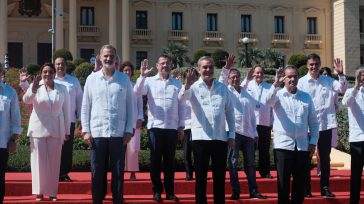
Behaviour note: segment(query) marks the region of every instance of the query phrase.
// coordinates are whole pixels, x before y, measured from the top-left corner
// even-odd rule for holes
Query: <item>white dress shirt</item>
[[[349,142],[359,142],[364,141],[364,89],[362,86],[359,90],[352,88],[348,89],[344,96],[343,101],[342,99],[342,104],[348,108],[349,126]]]
[[[75,77],[68,74],[65,74],[63,78],[56,76],[54,81],[57,83],[64,85],[67,88],[70,98],[71,122],[73,123],[76,122],[76,117],[79,122],[80,119],[81,109],[83,93],[82,90],[79,80]]]
[[[70,135],[70,106],[69,95],[66,87],[63,85],[54,82],[54,91],[48,92],[45,86],[41,80],[39,89],[38,87],[36,94],[32,92],[32,88],[33,84],[30,85],[23,97],[24,103],[33,105],[33,109],[29,121],[28,134],[27,132],[28,137],[37,138],[52,137],[59,138],[62,144],[65,139],[65,135]]]
[[[252,138],[258,137],[256,126],[256,119],[254,109],[258,103],[243,87],[240,87],[240,94],[233,86],[227,85],[230,92],[231,96],[232,103],[234,107],[235,119],[235,128],[236,128],[235,132],[241,135]],[[222,71],[220,74],[219,81],[220,82],[226,85],[228,84],[228,75],[226,71]],[[222,69],[229,70],[224,68]]]
[[[185,100],[187,101],[183,101],[184,105],[184,112],[185,118],[184,116],[185,122],[185,130],[190,129],[191,129],[191,113],[192,109],[191,104],[189,100]],[[183,86],[184,88],[184,85]]]
[[[136,129],[136,126],[137,120],[142,120],[144,119],[143,106],[143,100],[141,95],[135,93],[133,94],[134,98],[134,116],[135,122],[133,126],[134,129]],[[133,87],[135,86],[135,83],[131,81],[132,88]]]
[[[134,105],[133,89],[128,76],[118,71],[115,71],[111,80],[106,80],[102,71],[102,70],[88,76],[84,88],[84,92],[81,111],[81,119],[83,132],[91,132],[92,137],[96,138],[105,137],[123,137],[125,133],[133,133],[133,127],[135,123],[134,114]]]
[[[182,102],[178,98],[178,94],[182,86],[180,81],[170,76],[168,80],[164,80],[158,73],[154,76],[150,77],[144,77],[140,76],[137,80],[136,84],[133,91],[140,95],[147,95],[148,115],[148,119],[147,128],[149,129],[153,128],[170,129],[177,129],[185,126],[184,117],[184,107]]]
[[[13,134],[21,134],[22,130],[21,125],[21,120],[20,111],[17,94],[15,90],[11,87],[1,82],[0,83],[0,148],[7,148],[7,146],[8,142],[12,135]]]
[[[307,93],[300,90],[297,90],[296,94],[289,93],[286,88],[281,89],[275,88],[273,85],[269,93],[267,104],[273,107],[273,111],[274,123],[273,121],[274,139],[273,141],[275,149],[295,150],[295,146],[298,151],[308,151],[309,144],[316,145],[318,140],[319,132],[319,125],[316,114],[314,109],[314,105],[311,98]]]
[[[210,89],[204,81],[200,78],[187,90],[184,88],[181,89],[179,96],[182,100],[189,100],[192,108],[191,116],[192,114],[191,124],[192,140],[217,140],[226,141],[229,139],[235,139],[235,123],[234,108],[228,88],[223,84],[215,80],[214,80]],[[226,125],[225,120],[229,128],[229,136],[226,132]]]
[[[337,124],[335,104],[335,95],[339,93],[344,94],[347,88],[347,82],[345,76],[339,76],[339,81],[337,81],[332,78],[320,75],[318,79],[316,80],[311,77],[308,72],[306,75],[299,79],[298,83],[297,88],[303,91],[308,93],[312,98],[319,123],[320,125],[319,130],[322,131],[330,129],[337,128]]]

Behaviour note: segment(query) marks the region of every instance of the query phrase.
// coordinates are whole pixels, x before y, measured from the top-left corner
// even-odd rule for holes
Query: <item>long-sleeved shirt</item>
[[[179,98],[183,100],[189,100],[192,108],[191,116],[192,114],[191,124],[192,140],[217,140],[226,141],[229,139],[235,139],[235,123],[234,108],[228,88],[223,84],[215,80],[213,82],[212,86],[209,88],[201,78],[191,86],[190,89],[186,90],[182,88],[179,94]],[[226,120],[229,130],[230,130],[228,136],[226,133]]]
[[[55,82],[63,85],[66,86],[68,92],[70,97],[70,109],[71,113],[70,114],[72,123],[76,122],[76,117],[78,121],[79,120],[80,120],[81,107],[82,103],[82,99],[83,95],[81,86],[78,79],[75,77],[68,74],[64,74],[66,75],[62,78],[63,77],[56,76],[54,80]],[[25,93],[29,87],[29,85],[28,81],[24,81],[26,82],[20,82],[20,86]]]
[[[78,121],[79,120],[80,120],[81,109],[83,93],[82,90],[79,80],[75,77],[68,74],[64,74],[66,75],[62,78],[58,76],[56,76],[54,81],[57,83],[64,85],[67,88],[70,98],[71,122],[73,123],[76,122],[76,117]]]
[[[228,85],[228,89],[231,95],[231,100],[234,107],[235,119],[235,132],[241,135],[252,138],[258,137],[256,126],[256,119],[254,109],[258,103],[243,87],[240,87],[240,93],[232,86]],[[223,71],[220,74],[219,81],[227,86],[228,76]]]
[[[177,129],[185,126],[184,119],[184,106],[182,102],[178,98],[178,94],[182,86],[181,82],[169,76],[168,80],[164,80],[158,73],[157,75],[150,77],[139,77],[134,87],[134,92],[140,95],[147,95],[148,117],[147,128],[149,129],[153,128],[168,129]]]
[[[81,111],[81,120],[83,132],[91,132],[92,137],[96,138],[105,137],[123,137],[125,133],[133,133],[133,127],[135,122],[134,115],[134,105],[133,89],[128,76],[120,72],[116,71],[114,73],[111,80],[106,80],[102,71],[100,71],[88,76],[84,88],[84,92]]]
[[[313,101],[318,120],[320,125],[319,130],[321,131],[330,129],[337,128],[336,112],[335,103],[335,98],[338,93],[344,94],[347,88],[347,82],[345,76],[339,76],[339,81],[337,81],[332,78],[320,75],[318,79],[316,80],[311,77],[309,73],[298,80],[297,88],[303,91],[308,93],[311,97]]]
[[[135,123],[133,127],[135,130],[136,126],[137,120],[142,120],[144,119],[143,106],[143,101],[142,96],[135,93],[134,94],[134,115]],[[134,81],[133,83],[132,81],[131,84],[134,88],[135,84]]]
[[[316,145],[318,140],[319,132],[319,125],[316,114],[314,109],[314,105],[311,98],[307,93],[300,90],[297,90],[296,94],[289,93],[286,88],[281,89],[275,88],[273,85],[269,93],[267,104],[273,107],[273,111],[274,123],[273,121],[274,139],[273,141],[275,149],[295,150],[296,146],[298,151],[308,151],[309,144]]]
[[[252,98],[253,97],[256,101],[257,102],[254,107],[253,107],[256,119],[256,123],[257,125],[268,126],[268,127],[272,126],[272,120],[273,122],[272,113],[272,109],[271,107],[266,105],[267,94],[269,91],[272,85],[264,81],[258,85],[255,81],[251,81],[243,80],[241,84],[242,88],[243,86]],[[219,81],[224,80],[228,81],[227,80],[229,72],[229,69],[227,69],[223,68],[220,74],[220,76]]]
[[[11,87],[1,82],[0,83],[0,148],[7,148],[7,143],[8,145],[9,140],[13,134],[21,134],[22,130],[21,125],[21,120],[20,111],[17,94],[15,90]]]
[[[359,142],[364,141],[364,89],[362,86],[359,90],[352,88],[348,89],[343,98],[342,103],[342,104],[348,108],[349,126],[349,142]]]
[[[189,100],[186,100],[182,101],[184,108],[184,114],[185,126],[185,130],[190,129],[191,129],[191,110],[192,112],[191,104]],[[181,86],[184,87],[184,86],[185,85]]]

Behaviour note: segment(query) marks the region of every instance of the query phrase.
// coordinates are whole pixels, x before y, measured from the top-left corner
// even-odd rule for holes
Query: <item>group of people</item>
[[[143,118],[143,104],[142,95],[146,96],[148,113],[147,130],[150,147],[150,175],[152,183],[153,200],[161,202],[163,190],[166,194],[165,200],[179,200],[174,191],[174,159],[178,140],[183,142],[186,173],[186,180],[191,180],[195,171],[195,203],[206,204],[207,173],[210,161],[212,170],[214,203],[219,204],[225,203],[225,184],[226,160],[228,162],[232,192],[230,199],[236,200],[240,199],[240,187],[238,173],[239,152],[243,152],[244,162],[244,170],[247,176],[250,198],[263,199],[268,197],[259,193],[256,179],[255,150],[259,151],[259,172],[261,177],[270,179],[270,148],[272,128],[274,133],[273,145],[277,174],[278,203],[303,203],[304,197],[311,197],[310,182],[310,163],[313,153],[317,150],[320,160],[321,196],[335,197],[329,188],[330,166],[330,154],[333,136],[337,127],[336,113],[339,94],[345,94],[341,104],[348,107],[350,133],[349,139],[352,158],[350,196],[351,203],[359,203],[362,171],[364,164],[364,76],[364,68],[359,68],[356,73],[356,81],[354,87],[347,90],[348,84],[343,73],[343,62],[337,58],[334,63],[334,70],[338,75],[339,81],[320,74],[321,61],[318,55],[312,54],[307,57],[308,74],[298,80],[298,69],[293,64],[277,70],[274,83],[270,84],[264,80],[264,67],[257,65],[250,70],[243,81],[239,70],[233,68],[235,56],[230,53],[217,81],[214,77],[214,60],[206,55],[198,60],[196,69],[190,68],[183,73],[182,80],[176,79],[171,73],[172,60],[170,56],[164,55],[159,56],[156,63],[157,75],[149,76],[154,69],[146,58],[141,62],[140,75],[135,84],[130,80],[134,72],[134,66],[128,62],[121,63],[115,48],[110,45],[104,45],[100,50],[94,72],[88,76],[83,91],[77,79],[66,73],[67,69],[63,58],[56,58],[54,64],[46,63],[41,67],[39,76],[34,78],[32,84],[27,84],[28,75],[24,72],[20,73],[21,86],[24,91],[23,102],[33,105],[28,131],[31,152],[32,192],[38,200],[43,200],[46,194],[52,200],[57,200],[58,181],[72,181],[68,174],[72,166],[72,148],[76,120],[80,121],[84,140],[91,148],[92,199],[94,203],[102,203],[107,193],[107,172],[110,167],[112,173],[111,186],[113,203],[123,203],[124,170],[132,172],[130,179],[136,179],[134,171],[138,171],[138,152],[140,148],[140,135]],[[14,89],[0,81],[0,202],[3,198],[5,190],[5,169],[9,154],[21,132],[19,107],[17,95]],[[291,175],[293,177],[291,197],[290,183]],[[4,70],[0,66],[0,74],[4,74]],[[164,175],[163,183],[161,177],[162,168]]]

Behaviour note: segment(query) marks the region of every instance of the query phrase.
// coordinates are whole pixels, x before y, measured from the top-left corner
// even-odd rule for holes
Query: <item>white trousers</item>
[[[59,138],[47,137],[43,138],[30,138],[31,154],[31,161],[32,183],[32,194],[40,194],[52,196],[54,197],[57,196],[58,190],[59,175],[60,169],[60,164],[62,144]]]
[[[141,129],[137,128],[139,129],[136,129],[134,135],[127,145],[125,156],[125,171],[130,171],[132,172],[139,171],[139,160],[138,156],[140,148],[140,141]]]

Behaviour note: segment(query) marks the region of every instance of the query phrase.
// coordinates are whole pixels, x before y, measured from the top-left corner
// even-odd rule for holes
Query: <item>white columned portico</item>
[[[8,7],[7,2],[9,1],[5,0],[0,0],[0,40],[0,62],[3,62],[4,60],[4,56],[7,52],[8,36],[8,30],[7,7]]]
[[[77,58],[78,58],[77,47],[77,6],[77,1],[75,0],[69,0],[69,50],[71,53],[74,59]]]
[[[130,32],[129,19],[130,21],[129,12],[129,0],[123,0],[122,3],[122,60],[125,61],[130,61]]]
[[[117,45],[117,32],[116,28],[117,26],[116,22],[117,16],[117,1],[115,0],[109,0],[109,44],[115,47],[116,49]]]
[[[56,38],[56,50],[63,48],[64,48],[64,29],[63,10],[63,0],[56,0],[56,34],[55,32]]]

